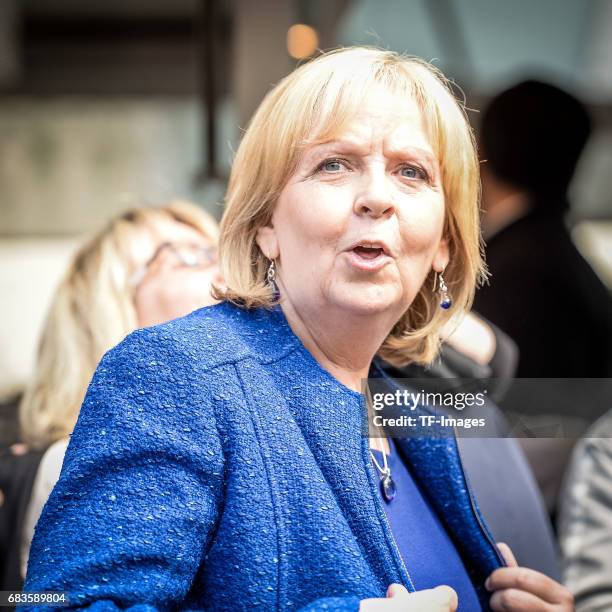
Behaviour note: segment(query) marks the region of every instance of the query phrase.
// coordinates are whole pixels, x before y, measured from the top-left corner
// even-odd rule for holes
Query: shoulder
[[[236,316],[227,305],[221,304],[198,310],[188,315],[157,326],[139,329],[131,333],[120,343],[106,354],[101,364],[120,361],[137,363],[147,359],[150,364],[160,366],[164,365],[179,369],[183,367],[195,367],[202,372],[213,369],[223,363],[239,360],[246,350],[237,329]]]
[[[160,325],[135,331],[104,355],[89,386],[78,420],[76,431],[95,430],[105,437],[111,430],[129,432],[133,438],[156,427],[167,436],[187,426],[186,421],[194,422],[193,430],[201,431],[215,423],[220,416],[228,413],[228,406],[236,407],[245,403],[242,371],[248,372],[251,379],[263,380],[267,375],[265,364],[280,359],[300,345],[280,310],[244,310],[230,304],[224,303],[196,311],[188,316]]]
[[[248,358],[253,358],[257,361],[275,360],[294,349],[298,341],[292,333],[279,309],[271,311],[263,309],[247,310],[226,302],[197,310],[184,317],[156,326],[138,330],[132,333],[105,357],[141,363],[143,359],[151,359],[159,366],[164,365],[179,369],[195,370],[201,374],[229,364],[233,364]]]
[[[572,472],[578,484],[597,479],[602,476],[608,481],[612,476],[612,411],[609,411],[591,426],[584,436],[577,444],[572,457]],[[612,499],[612,484],[608,489]]]
[[[158,326],[136,330],[103,356],[90,383],[71,437],[63,468],[70,477],[83,473],[93,452],[91,441],[96,439],[95,454],[99,459],[113,464],[125,457],[137,456],[136,462],[151,461],[158,462],[160,457],[172,457],[172,461],[183,460],[188,464],[219,462],[222,456],[218,432],[219,418],[222,422],[228,406],[235,407],[244,404],[244,394],[234,363],[243,349],[236,333],[229,328],[222,332],[224,316],[220,309],[203,309],[183,318]]]
[[[242,350],[236,334],[222,324],[224,316],[219,307],[197,311],[185,317],[157,326],[136,330],[103,356],[89,385],[79,416],[75,432],[94,430],[104,436],[121,431],[123,436],[139,437],[143,429],[156,427],[167,434],[183,426],[186,421],[212,422],[216,400],[226,388],[237,388],[233,361],[239,358]]]
[[[219,403],[239,402],[242,388],[239,371],[244,366],[239,362],[261,365],[281,358],[299,346],[299,340],[291,331],[280,309],[270,310],[258,309],[249,311],[227,303],[201,309],[185,317],[157,326],[137,330],[105,354],[98,366],[89,387],[81,413],[81,420],[86,421],[89,417],[98,419],[102,413],[129,414],[141,411],[149,416],[158,415],[166,420],[171,417],[177,419],[188,414],[210,415]]]
[[[598,507],[609,508],[612,502],[612,410],[599,419],[587,432],[575,447],[569,467],[564,481],[560,519],[561,531],[564,533],[569,530],[572,523],[576,524],[584,520],[592,520],[592,515],[597,512]]]

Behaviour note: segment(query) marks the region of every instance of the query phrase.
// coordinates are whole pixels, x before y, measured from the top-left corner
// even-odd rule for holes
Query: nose
[[[396,207],[393,195],[393,188],[384,168],[377,168],[364,173],[360,188],[355,200],[354,210],[357,214],[378,217],[391,216],[395,211]]]

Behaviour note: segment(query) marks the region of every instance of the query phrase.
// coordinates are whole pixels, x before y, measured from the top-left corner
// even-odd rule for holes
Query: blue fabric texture
[[[377,489],[378,478],[369,456],[369,440],[362,435],[366,413],[363,396],[342,385],[318,364],[293,333],[280,308],[248,311],[224,302],[166,324],[135,332],[103,357],[92,380],[66,454],[61,475],[36,527],[24,591],[68,591],[74,609],[151,611],[160,610],[242,611],[247,610],[358,611],[360,599],[385,596],[388,584],[398,581],[411,590],[410,567],[405,567],[389,527]],[[488,600],[483,581],[501,562],[467,486],[454,438],[402,440],[398,442],[459,552],[485,610]]]
[[[428,502],[417,481],[412,475],[408,462],[403,460],[394,441],[390,440],[390,455],[386,458],[397,489],[396,497],[391,501],[385,500],[379,487],[381,497],[396,543],[405,562],[409,568],[413,585],[417,590],[433,588],[443,584],[451,586],[458,594],[459,606],[457,612],[477,612],[481,610],[477,595],[457,548],[451,539],[441,520]],[[384,465],[382,451],[372,450],[380,467]]]

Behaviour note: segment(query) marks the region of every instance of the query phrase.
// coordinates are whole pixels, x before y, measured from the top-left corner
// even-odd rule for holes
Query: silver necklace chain
[[[374,454],[370,448],[370,455],[377,469],[381,475],[381,477],[390,476],[391,471],[388,465],[388,461],[386,452],[382,449],[383,462],[384,468],[381,468],[374,455]],[[368,385],[366,385],[366,402],[369,412],[372,413],[372,402],[371,393]],[[383,439],[387,439],[385,436]],[[381,431],[378,427],[376,428]]]
[[[390,475],[391,471],[388,465],[387,455],[385,451],[381,451],[383,458],[383,463],[384,467],[381,467],[377,461],[373,452],[370,449],[370,454],[373,461],[377,469],[382,476]]]

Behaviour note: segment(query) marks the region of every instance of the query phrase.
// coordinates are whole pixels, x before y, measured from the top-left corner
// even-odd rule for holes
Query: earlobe
[[[275,231],[272,226],[263,226],[258,229],[256,237],[256,241],[263,254],[269,259],[272,260],[278,258],[280,252],[279,249]]]
[[[439,245],[438,249],[435,255],[433,260],[432,265],[433,270],[439,273],[443,272],[446,268],[448,264],[450,256],[449,255],[449,250],[448,241],[446,238],[442,238]]]

